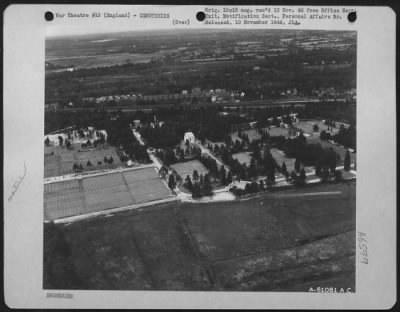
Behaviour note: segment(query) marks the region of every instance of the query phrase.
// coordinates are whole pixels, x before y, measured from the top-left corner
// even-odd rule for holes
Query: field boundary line
[[[125,175],[122,172],[120,173],[123,181],[128,193],[129,193],[132,203],[132,204],[136,204],[136,201],[133,195],[126,179]]]
[[[109,171],[96,172],[85,174],[74,176],[68,176],[62,179],[57,179],[55,178],[59,178],[59,176],[55,177],[49,177],[44,179],[44,184],[48,184],[62,182],[71,180],[82,179],[91,177],[104,175],[116,173],[121,173],[127,171],[131,171],[144,169],[151,168],[155,168],[155,164],[151,164],[143,165],[138,167],[128,168],[122,168],[122,167],[115,169],[107,170]],[[57,180],[48,180],[50,179],[55,179]]]
[[[148,279],[151,284],[152,288],[156,290],[158,289],[154,278],[151,271],[148,267],[145,259],[135,237],[135,234],[133,229],[130,229],[131,236],[130,234],[129,240],[130,244],[132,244],[134,249],[136,250],[140,260],[143,265],[146,275]]]
[[[196,258],[198,259],[202,267],[205,271],[212,288],[213,288],[218,285],[217,284],[217,278],[215,273],[209,260],[205,257],[203,257],[199,249],[197,242],[193,236],[189,226],[188,227],[187,220],[181,214],[179,210],[176,210],[176,216],[180,229],[183,230],[183,235],[187,235],[189,242],[194,253]]]
[[[88,205],[86,199],[86,195],[82,180],[78,180],[78,184],[80,191],[80,198],[84,208],[84,211],[87,211],[88,209]]]
[[[180,198],[176,197],[169,197],[171,198],[166,198],[164,199],[147,202],[139,204],[131,205],[123,207],[113,208],[95,212],[79,215],[69,217],[61,218],[53,220],[53,222],[57,224],[60,223],[69,223],[87,219],[90,219],[98,216],[102,216],[125,211],[138,209],[141,208],[158,204],[166,203],[180,200]]]

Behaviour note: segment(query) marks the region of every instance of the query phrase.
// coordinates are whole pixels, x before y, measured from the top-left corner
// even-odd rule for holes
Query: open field
[[[286,157],[284,152],[280,150],[275,148],[271,148],[270,151],[273,157],[276,161],[279,166],[282,166],[282,163],[285,162],[287,170],[289,173],[295,170],[294,166],[295,162],[295,159]],[[306,173],[313,172],[316,170],[312,167],[304,167]],[[279,173],[278,176],[281,176]]]
[[[286,128],[271,126],[266,128],[270,136],[283,136],[287,137],[288,135],[288,129]]]
[[[82,197],[83,191],[82,186],[80,180],[71,180],[60,183],[53,183],[44,185],[44,216],[45,220],[50,220],[58,218],[64,216],[68,216],[80,214],[84,210],[85,206],[85,202],[83,196]]]
[[[288,135],[288,130],[289,129],[280,127],[272,126],[268,126],[270,127],[266,127],[262,128],[263,131],[267,131],[270,136],[283,136],[287,137]],[[260,139],[261,135],[258,133],[257,129],[250,129],[241,131],[249,136],[249,140],[250,142],[253,140]],[[240,142],[241,140],[238,136],[238,132],[236,131],[232,133],[231,137],[234,142],[237,138]]]
[[[261,136],[257,131],[257,129],[250,129],[246,130],[243,130],[242,133],[244,133],[248,135],[249,137],[249,141],[252,142],[253,140],[260,139],[261,137]],[[234,142],[237,140],[241,141],[241,138],[239,138],[238,133],[237,131],[236,131],[232,133],[231,137],[233,142]]]
[[[63,146],[54,146],[44,147],[44,178],[55,176],[59,176],[74,173],[73,166],[74,162],[83,166],[84,171],[116,168],[122,165],[119,157],[116,152],[114,147],[109,146],[104,148],[100,147],[78,152],[82,149],[80,144],[73,144],[73,149],[68,149]],[[104,157],[113,158],[113,164],[104,163]],[[92,166],[87,166],[87,161],[91,161]],[[98,165],[98,161],[102,161],[102,165]]]
[[[232,158],[235,159],[237,159],[241,165],[242,164],[244,163],[248,166],[250,165],[251,161],[251,157],[249,152],[242,152],[240,153],[232,154]]]
[[[140,211],[129,211],[110,217],[104,217],[63,226],[57,224],[57,231],[62,232],[71,251],[68,262],[72,263],[72,270],[79,278],[78,289],[112,289],[203,290],[308,291],[310,285],[323,287],[334,286],[354,289],[355,255],[355,183],[349,183],[321,185],[262,194],[238,201],[203,204],[173,203],[156,206]],[[60,258],[53,255],[53,261],[65,261]],[[45,274],[50,274],[51,268],[45,268]],[[55,235],[50,235],[45,242]],[[51,279],[46,281],[51,286]]]
[[[355,218],[355,184],[341,184],[339,185],[325,185],[317,187],[287,191],[281,197],[279,193],[270,194],[266,193],[257,198],[243,201],[238,201],[218,204],[218,210],[211,205],[206,207],[193,204],[183,211],[190,228],[200,247],[200,253],[214,260],[227,258],[262,251],[268,251],[296,246],[296,240],[310,239],[325,235],[341,233],[352,229]],[[340,194],[314,196],[310,197],[303,196],[302,193],[316,192],[339,191]],[[295,197],[285,197],[292,193],[300,195]]]
[[[295,159],[293,158],[288,158],[286,157],[284,152],[280,150],[275,148],[271,148],[270,150],[271,154],[276,161],[279,166],[282,166],[282,163],[285,162],[288,172],[290,172],[295,169],[294,168]]]
[[[318,120],[300,120],[300,121],[294,124],[294,126],[302,130],[306,134],[310,135],[310,137],[313,136],[319,137],[319,133],[323,130],[328,131],[328,126],[323,123],[322,121]],[[336,134],[339,130],[339,128],[333,128],[331,132],[333,133],[331,134]],[[318,126],[318,131],[314,132],[313,128],[315,124]]]
[[[208,171],[200,161],[196,160],[186,162],[178,163],[169,166],[173,169],[180,175],[182,179],[185,179],[188,175],[192,177],[193,171],[196,170],[200,176],[201,174],[205,175]]]
[[[171,195],[169,190],[152,167],[143,169],[131,170],[79,179],[45,184],[44,187],[44,211],[45,220],[50,220],[109,209],[119,207],[123,207],[169,197]]]

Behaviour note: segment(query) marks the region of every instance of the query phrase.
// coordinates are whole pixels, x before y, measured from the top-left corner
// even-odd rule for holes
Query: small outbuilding
[[[186,132],[184,135],[184,142],[194,143],[195,141],[195,137],[193,133],[191,132]]]

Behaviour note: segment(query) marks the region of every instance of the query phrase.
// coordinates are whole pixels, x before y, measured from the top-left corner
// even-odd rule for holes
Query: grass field
[[[272,155],[276,161],[279,166],[282,166],[282,163],[285,162],[287,170],[289,173],[295,170],[294,166],[295,162],[295,159],[293,158],[289,158],[285,156],[284,152],[280,150],[275,148],[271,148],[270,150]],[[315,169],[311,167],[304,167],[306,173],[313,172],[315,171]],[[278,174],[278,176],[283,176],[280,174]]]
[[[280,127],[276,127],[272,126],[267,128],[266,129],[270,136],[283,136],[287,137],[288,135],[288,129]]]
[[[241,165],[242,164],[244,163],[248,166],[249,166],[251,162],[251,158],[250,153],[246,152],[242,152],[240,153],[232,154],[232,158],[235,159],[237,159]]]
[[[115,148],[109,146],[104,148],[101,147],[79,152],[81,148],[80,144],[73,144],[74,148],[72,149],[67,149],[66,147],[54,146],[45,147],[44,154],[45,152],[44,161],[44,178],[58,176],[74,173],[73,166],[74,162],[83,166],[84,171],[107,169],[116,168],[122,165],[120,159],[115,150]],[[104,163],[104,157],[113,158],[113,164]],[[92,166],[87,166],[87,161],[91,161]],[[102,161],[102,165],[98,165],[98,161]]]
[[[346,152],[346,149],[343,147],[339,145],[332,144],[326,141],[321,140],[319,137],[314,137],[312,138],[307,138],[307,142],[313,144],[321,144],[322,147],[327,148],[333,148],[336,153],[340,155],[340,161],[338,161],[338,165],[339,165],[343,164]],[[352,164],[356,162],[356,153],[350,153],[351,162]]]
[[[225,203],[194,204],[177,202],[151,207],[142,211],[131,211],[108,217],[74,223],[67,226],[58,225],[58,231],[62,231],[71,251],[71,261],[76,274],[81,280],[80,289],[111,289],[202,290],[302,291],[308,291],[311,284],[323,287],[334,285],[354,289],[355,258],[355,183],[322,185],[263,194],[248,199]],[[54,256],[54,261],[63,261],[58,257]]]
[[[271,126],[270,127],[266,127],[261,129],[268,132],[270,136],[283,136],[287,137],[288,133],[288,129],[279,127]],[[250,142],[253,140],[260,139],[261,135],[258,133],[257,129],[251,129],[247,130],[244,130],[243,133],[245,133],[249,136],[249,140]],[[232,132],[231,137],[234,143],[237,138],[240,142],[242,140],[238,137],[238,133],[237,131],[233,133]]]
[[[354,184],[350,185],[343,184],[339,185],[314,187],[312,191],[305,189],[300,191],[305,193],[323,191],[340,191],[341,195],[325,195],[309,197],[284,197],[288,192],[281,196],[273,194],[267,194],[250,200],[220,203],[217,210],[211,205],[207,207],[200,207],[194,204],[183,211],[190,228],[200,247],[200,251],[206,256],[214,260],[228,258],[234,256],[245,255],[249,253],[293,247],[298,240],[330,234],[351,230],[355,219],[355,207]],[[300,193],[297,189],[294,193]]]
[[[71,180],[46,184],[44,187],[44,212],[45,220],[51,220],[114,208],[127,206],[170,197],[171,193],[153,168],[144,168],[146,169],[130,170],[128,171],[83,178],[79,180]]]
[[[109,66],[123,64],[127,63],[128,61],[134,63],[142,63],[149,62],[152,57],[159,56],[159,53],[144,54],[126,53],[110,53],[108,54],[88,56],[74,56],[58,58],[47,58],[47,62],[48,61],[55,65],[69,67],[67,66],[73,65],[75,69],[86,68],[91,68],[105,66]]]
[[[66,216],[77,215],[81,213],[85,206],[84,199],[82,195],[82,186],[78,180],[72,180],[59,183],[44,184],[44,214],[45,220],[51,220],[56,219],[60,217]]]
[[[322,120],[316,120],[313,119],[309,120],[301,120],[297,123],[294,125],[298,128],[304,131],[304,133],[308,134],[311,136],[315,136],[319,137],[320,130],[321,131],[328,131],[328,126],[321,121]],[[339,128],[333,128],[331,132],[333,133],[331,134],[336,134],[339,130]],[[318,126],[318,131],[314,132],[313,128],[315,124]]]
[[[196,169],[199,175],[201,174],[205,175],[208,171],[200,161],[196,160],[192,160],[192,161],[183,162],[174,164],[170,166],[172,168],[180,175],[182,179],[185,179],[188,175],[192,177],[194,169],[195,171]]]

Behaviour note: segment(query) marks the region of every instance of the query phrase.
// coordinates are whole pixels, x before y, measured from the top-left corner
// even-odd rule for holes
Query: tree
[[[248,172],[250,177],[253,178],[255,178],[257,175],[257,171],[256,160],[253,158],[251,158],[251,160]]]
[[[319,130],[319,128],[317,124],[314,124],[313,126],[313,130],[314,132],[318,132]]]
[[[294,166],[296,172],[299,172],[300,170],[300,162],[298,158],[296,158]]]
[[[199,181],[200,185],[203,185],[204,183],[204,178],[203,174],[200,174]]]
[[[321,176],[321,168],[320,164],[317,164],[315,167],[315,175],[319,177]]]
[[[202,196],[201,188],[200,187],[199,183],[194,183],[192,189],[192,198],[201,198]]]
[[[204,183],[202,191],[205,196],[211,196],[213,194],[213,190],[210,179],[208,174],[205,174],[204,177]]]
[[[186,188],[190,191],[192,191],[193,187],[192,181],[191,180],[190,175],[187,175],[186,179],[185,180],[185,184],[184,184]]]
[[[231,170],[230,172],[229,170],[228,172],[226,181],[228,185],[229,184],[232,183],[233,179]]]
[[[327,167],[323,167],[321,171],[321,181],[323,182],[327,182],[329,179],[329,169]]]
[[[247,183],[245,186],[245,191],[247,194],[252,192],[252,190],[251,183]]]
[[[305,182],[306,178],[306,174],[304,169],[303,167],[300,171],[300,175],[299,177],[302,182]]]
[[[176,182],[173,174],[169,175],[168,187],[171,189],[172,192],[174,190],[176,186]]]
[[[83,170],[83,168],[82,164],[79,164],[79,169],[82,170]]]
[[[336,169],[337,159],[337,155],[333,148],[330,148],[328,154],[327,158],[329,163],[329,169],[333,175]]]
[[[270,185],[275,183],[275,171],[273,167],[272,168],[268,170],[267,175],[268,184]]]
[[[67,139],[65,143],[66,145],[66,146],[68,149],[71,148],[72,145],[70,141],[68,140]]]
[[[320,133],[320,139],[323,140],[329,140],[331,139],[331,135],[330,133],[325,131],[326,130],[322,130]]]
[[[199,175],[197,170],[194,170],[193,173],[193,180],[197,181],[198,179],[199,181]]]
[[[62,136],[58,136],[59,144],[61,147],[63,145],[63,141],[64,141]]]
[[[292,180],[292,181],[296,182],[298,177],[295,171],[292,171],[290,175],[290,176]]]
[[[335,178],[335,182],[339,182],[342,181],[342,172],[338,170],[335,170],[335,174],[334,172]]]
[[[264,184],[263,180],[260,180],[259,184],[259,188],[260,190],[264,190]]]
[[[168,174],[168,169],[164,166],[163,166],[159,169],[159,173],[162,179],[165,179],[167,172]]]
[[[287,172],[287,168],[285,162],[283,162],[281,168],[282,173],[286,173]]]
[[[224,165],[222,165],[220,169],[220,174],[221,184],[226,185],[226,171]]]
[[[189,156],[190,152],[189,147],[186,147],[184,153],[184,155]]]
[[[344,162],[344,169],[345,171],[349,171],[350,169],[350,161],[351,163],[350,153],[348,149],[346,149],[346,152]]]
[[[88,160],[86,165],[88,166],[92,166],[92,163]]]
[[[103,161],[105,162],[103,163],[108,163],[108,159],[105,155]]]
[[[45,144],[47,147],[50,146],[50,141],[49,137],[47,137],[44,142],[45,142]]]
[[[111,164],[113,164],[113,160],[114,161],[112,156],[110,156],[109,160],[108,158],[108,163]]]

